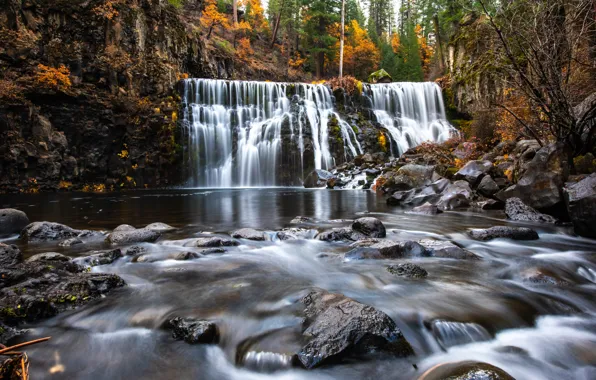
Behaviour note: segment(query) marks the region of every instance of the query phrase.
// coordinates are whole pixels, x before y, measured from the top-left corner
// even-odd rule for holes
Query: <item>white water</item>
[[[430,82],[418,83],[400,82],[385,84],[374,84],[365,86],[365,94],[371,99],[373,111],[377,122],[383,125],[391,137],[391,150],[394,155],[399,156],[409,149],[427,141],[436,142],[443,142],[450,138],[455,130],[447,121],[443,100],[440,88],[436,83]]]
[[[331,90],[322,85],[243,81],[229,81],[205,79],[189,79],[184,81],[183,101],[185,106],[183,117],[186,132],[185,161],[190,174],[189,185],[202,187],[263,186],[286,185],[279,177],[282,151],[282,128],[289,127],[291,144],[295,144],[299,153],[299,165],[289,174],[300,181],[309,169],[305,167],[306,137],[312,140],[312,162],[315,169],[329,169],[336,165],[329,148],[329,122],[333,117],[337,118],[343,142],[346,160],[363,153],[354,131],[334,110]]]

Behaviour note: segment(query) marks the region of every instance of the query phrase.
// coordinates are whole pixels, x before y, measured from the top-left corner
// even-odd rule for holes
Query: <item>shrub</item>
[[[22,88],[13,81],[6,79],[0,79],[0,99],[6,102],[11,102],[19,101],[23,99]]]
[[[350,95],[359,94],[362,90],[362,83],[353,76],[344,76],[341,78],[336,77],[327,81],[327,83],[332,89],[334,91],[339,88],[343,89]]]
[[[227,55],[232,56],[234,55],[236,51],[229,41],[225,40],[219,40],[215,42],[215,44],[216,48],[221,52]]]
[[[57,68],[46,66],[39,63],[37,72],[35,76],[35,83],[39,86],[49,89],[57,91],[65,91],[69,89],[72,84],[70,78],[70,70],[66,66],[62,65]]]

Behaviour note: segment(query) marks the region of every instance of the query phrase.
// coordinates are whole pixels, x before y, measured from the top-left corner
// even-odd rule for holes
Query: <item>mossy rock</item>
[[[445,178],[450,179],[459,171],[459,169],[455,167],[450,167],[445,170],[444,175]]]
[[[576,157],[573,160],[574,166],[578,174],[591,174],[596,172],[596,161],[595,157],[590,152],[585,155]]]
[[[368,80],[369,83],[391,83],[393,80],[391,76],[388,72],[383,69],[379,69],[381,70],[376,71],[369,75]]]

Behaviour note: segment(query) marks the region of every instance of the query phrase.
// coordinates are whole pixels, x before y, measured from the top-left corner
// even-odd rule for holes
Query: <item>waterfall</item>
[[[230,81],[206,79],[188,79],[183,81],[183,119],[185,142],[184,161],[190,177],[188,185],[197,187],[270,186],[298,184],[311,169],[329,169],[335,166],[336,160],[330,150],[330,132],[343,142],[343,160],[346,161],[363,152],[352,128],[334,111],[334,99],[329,88],[323,85],[244,81]],[[330,121],[337,120],[337,131],[329,130]],[[281,151],[296,146],[297,152],[283,152]],[[295,166],[292,161],[300,161]]]
[[[387,130],[391,141],[391,151],[395,156],[399,156],[409,149],[426,141],[443,142],[451,137],[455,130],[448,122],[446,118],[445,109],[440,88],[436,83],[430,82],[418,83],[396,82],[394,83],[365,85],[364,90],[366,96],[370,98],[375,119]]]

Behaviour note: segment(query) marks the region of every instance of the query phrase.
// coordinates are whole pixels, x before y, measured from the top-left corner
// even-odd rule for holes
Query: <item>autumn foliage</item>
[[[242,61],[247,62],[250,56],[254,55],[254,51],[251,46],[250,39],[245,37],[241,38],[238,42],[238,46],[236,50],[236,55],[238,59]]]
[[[380,59],[380,53],[378,48],[369,36],[366,30],[360,26],[357,20],[352,20],[351,24],[346,29],[346,37],[344,49],[344,63],[345,71],[352,74],[357,77],[365,77],[376,68]],[[339,41],[336,48],[339,50]],[[339,64],[339,58],[337,60]]]
[[[225,14],[221,13],[218,9],[216,0],[206,0],[205,4],[206,4],[205,8],[202,13],[201,19],[201,23],[208,31],[206,38],[209,39],[213,31],[216,26],[220,26],[225,29],[229,29],[230,25],[229,21]]]
[[[72,84],[70,78],[70,71],[65,65],[61,65],[57,68],[46,66],[39,63],[35,77],[35,83],[40,86],[49,89],[59,91],[64,91],[69,89]]]

